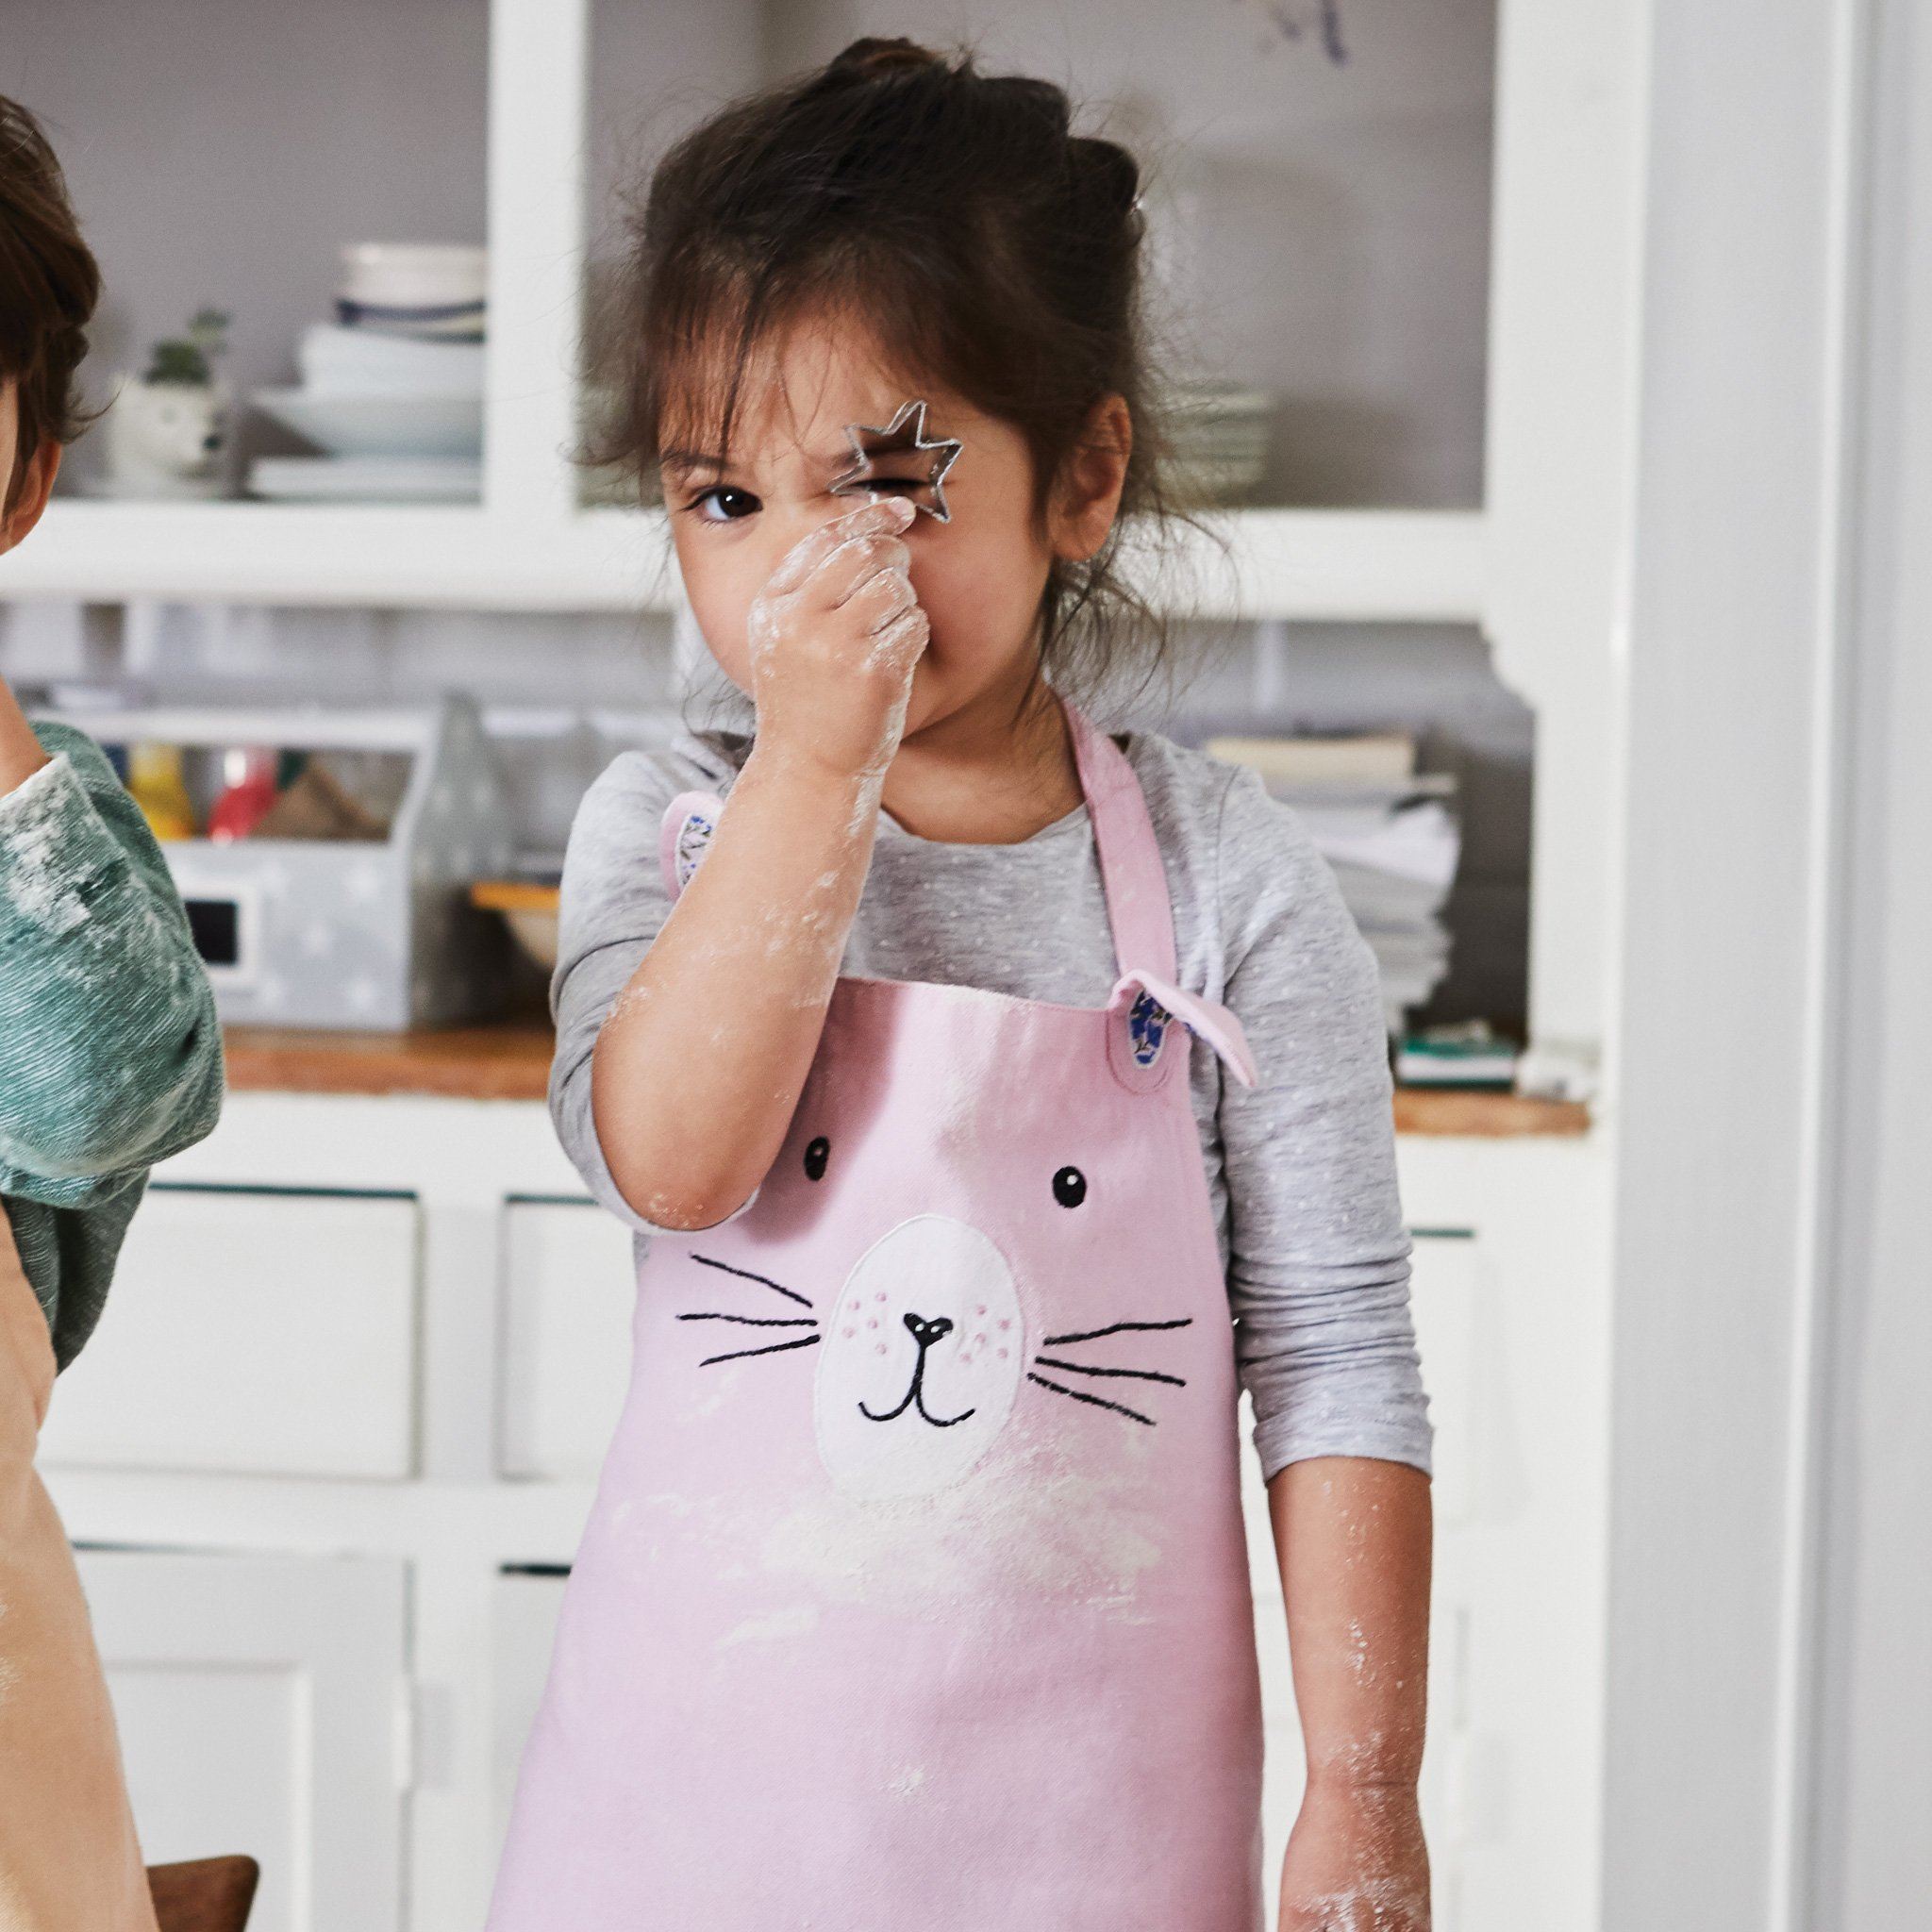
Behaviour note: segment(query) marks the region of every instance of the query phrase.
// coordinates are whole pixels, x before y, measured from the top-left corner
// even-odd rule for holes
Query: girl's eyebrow
[[[669,447],[658,451],[659,467],[688,472],[705,471],[722,474],[733,468],[730,458],[718,454],[679,447]],[[805,460],[812,469],[829,474],[841,473],[854,467],[854,452],[849,442],[841,442],[838,448],[824,450],[808,456]],[[881,461],[909,452],[881,452]]]
[[[729,467],[727,458],[722,456],[694,450],[675,447],[660,450],[658,459],[661,467],[687,471],[712,470],[722,472]]]

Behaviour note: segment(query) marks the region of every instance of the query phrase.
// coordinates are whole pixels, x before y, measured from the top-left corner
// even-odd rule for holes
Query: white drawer
[[[48,1465],[400,1479],[413,1471],[419,1215],[413,1199],[157,1186],[132,1224],[102,1324],[76,1360],[58,1379],[42,1442]]]
[[[499,1467],[506,1476],[553,1480],[592,1480],[599,1471],[628,1388],[636,1278],[630,1231],[614,1217],[589,1203],[514,1201],[506,1206],[502,1408],[499,1420]]]

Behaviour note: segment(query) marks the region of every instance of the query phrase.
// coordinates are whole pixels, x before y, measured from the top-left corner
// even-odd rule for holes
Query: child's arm
[[[1425,1710],[1431,1530],[1429,1471],[1431,1438],[1408,1306],[1409,1241],[1398,1196],[1390,1075],[1377,970],[1327,868],[1292,814],[1244,772],[1225,794],[1220,839],[1221,920],[1228,949],[1227,1003],[1240,1019],[1264,1077],[1255,1089],[1224,1088],[1219,1114],[1230,1208],[1230,1282],[1243,1380],[1251,1395],[1287,1608],[1309,1782],[1282,1879],[1282,1932],[1359,1924],[1386,1932],[1418,1932],[1428,1924],[1427,1864],[1416,1802]]]
[[[1307,1760],[1307,1789],[1284,1871],[1280,1932],[1324,1932],[1340,1925],[1373,1925],[1384,1932],[1424,1932],[1429,1922],[1428,1863],[1418,1807],[1418,1780],[1424,1740],[1431,1555],[1431,1502],[1429,1478],[1413,1467],[1374,1458],[1336,1457],[1294,1461],[1269,1484],[1271,1516],[1287,1607],[1296,1700]]]
[[[223,1092],[221,1040],[209,989],[169,873],[149,830],[98,748],[78,732],[52,724],[34,734],[0,681],[0,1191],[62,1208],[84,1208],[117,1194],[154,1162],[205,1136],[215,1123]]]
[[[886,498],[832,522],[794,546],[752,608],[750,645],[758,736],[697,870],[602,1024],[591,1062],[591,1104],[597,1138],[613,1182],[635,1212],[655,1225],[697,1230],[729,1217],[761,1183],[788,1127],[813,1058],[870,861],[884,775],[897,748],[914,666],[926,642],[926,622],[911,592],[903,531],[914,511],[905,499]],[[656,864],[654,839],[632,862]]]

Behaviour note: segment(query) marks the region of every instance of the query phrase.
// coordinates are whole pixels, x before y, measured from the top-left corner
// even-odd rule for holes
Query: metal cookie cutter
[[[898,491],[942,524],[951,520],[942,482],[964,448],[959,439],[927,438],[925,431],[926,402],[913,399],[901,406],[888,425],[846,425],[845,428],[856,461],[834,479],[829,490],[838,495],[876,495],[895,492],[880,486],[889,483],[899,485]]]

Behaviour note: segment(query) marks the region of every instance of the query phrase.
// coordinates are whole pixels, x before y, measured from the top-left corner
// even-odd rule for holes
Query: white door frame
[[[1849,708],[1862,401],[1866,87],[1874,0],[1652,8],[1639,460],[1631,559],[1622,935],[1612,1059],[1618,1149],[1612,1546],[1603,1925],[1616,1932],[1693,1924],[1703,1932],[1794,1932],[1809,1924],[1824,1391],[1840,1151]]]

